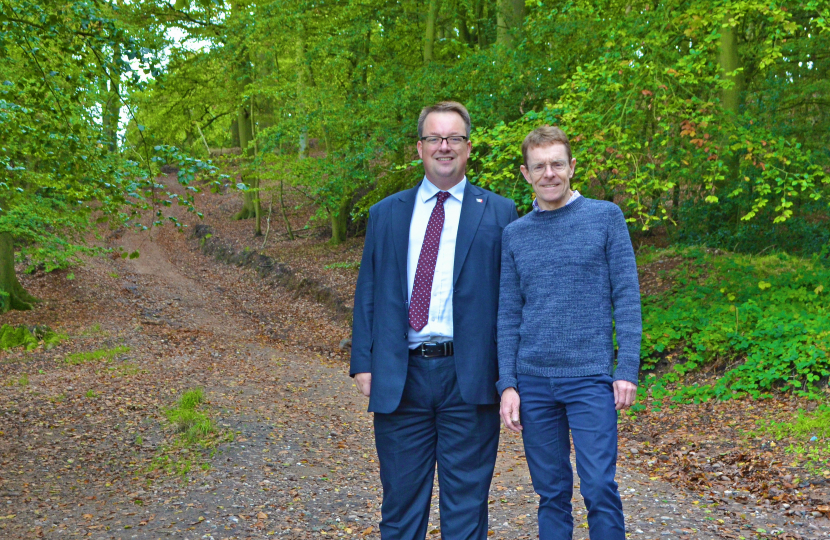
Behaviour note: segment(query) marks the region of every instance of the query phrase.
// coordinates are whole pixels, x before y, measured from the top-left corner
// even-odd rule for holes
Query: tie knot
[[[443,204],[450,196],[449,192],[443,191],[439,191],[437,195],[437,199],[439,204]]]

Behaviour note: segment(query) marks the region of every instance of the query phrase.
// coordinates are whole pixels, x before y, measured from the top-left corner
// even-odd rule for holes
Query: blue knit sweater
[[[497,386],[499,393],[510,387],[517,387],[517,373],[549,377],[575,377],[612,373],[614,358],[613,334],[615,327],[619,350],[614,378],[637,384],[642,328],[638,277],[634,253],[622,211],[613,203],[580,197],[572,203],[552,211],[530,213],[507,226],[503,232],[501,278],[498,323],[499,380]]]

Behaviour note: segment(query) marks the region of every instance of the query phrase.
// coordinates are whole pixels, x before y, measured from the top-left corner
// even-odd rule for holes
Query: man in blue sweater
[[[571,540],[573,531],[572,507],[573,475],[570,463],[570,439],[572,434],[582,492],[588,512],[589,531],[591,540],[625,540],[624,514],[615,478],[617,453],[617,411],[632,406],[636,395],[642,327],[638,277],[634,253],[623,214],[614,203],[586,198],[569,188],[575,165],[567,136],[560,128],[545,126],[530,132],[522,146],[524,162],[520,170],[536,194],[533,211],[506,227],[503,234],[498,326],[500,414],[508,429],[521,433],[534,488],[541,498],[538,513],[540,540]],[[618,347],[615,370],[614,330]]]

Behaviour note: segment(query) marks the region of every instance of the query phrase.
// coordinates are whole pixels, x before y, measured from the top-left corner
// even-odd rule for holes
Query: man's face
[[[554,210],[565,205],[571,195],[570,186],[570,180],[573,176],[576,160],[572,158],[569,162],[565,145],[558,143],[530,149],[527,154],[527,165],[521,165],[521,171],[526,180],[530,183],[536,195],[539,206],[542,210]]]
[[[438,145],[419,140],[417,144],[418,153],[423,162],[426,178],[440,189],[447,190],[460,182],[465,176],[466,166],[471,150],[471,144],[469,140],[457,145],[452,145],[446,140],[439,140]],[[432,112],[425,118],[421,137],[438,136],[436,137],[467,136],[466,127],[461,115],[451,112]]]

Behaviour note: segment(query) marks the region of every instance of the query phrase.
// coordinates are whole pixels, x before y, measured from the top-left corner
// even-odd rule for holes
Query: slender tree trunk
[[[282,217],[284,222],[289,239],[293,241],[295,238],[290,222],[285,211],[283,182],[281,178],[279,185],[279,191],[280,205]]]
[[[298,36],[296,53],[298,70],[298,88],[297,86],[299,116],[304,122],[300,130],[298,145],[298,159],[304,159],[306,155],[308,143],[308,127],[305,121],[307,112],[306,101],[306,87],[310,85],[310,75],[307,67],[305,51],[305,31],[304,26],[301,21],[298,26]]]
[[[12,234],[3,231],[0,235],[0,313],[5,313],[11,310],[29,310],[33,308],[32,304],[40,301],[26,291],[19,282],[16,275],[14,265],[14,255]]]
[[[741,101],[741,96],[744,89],[744,76],[742,72],[735,74],[734,71],[742,67],[738,53],[737,33],[735,28],[728,26],[721,29],[721,34],[719,42],[719,64],[725,79],[733,82],[732,88],[722,90],[722,100],[724,108],[729,111],[736,114],[739,112]]]
[[[243,154],[242,180],[250,187],[243,195],[243,207],[234,217],[234,219],[244,219],[255,218],[255,236],[261,236],[261,203],[259,189],[259,179],[255,171],[251,170],[256,153],[254,126],[254,101],[250,98],[241,102],[237,112],[237,124],[240,144]],[[244,52],[240,65],[240,69],[244,73],[240,85],[240,94],[244,93],[245,89],[252,83],[251,68],[248,52]]]
[[[486,0],[476,0],[475,7],[475,30],[479,47],[483,49],[486,45],[486,34],[483,30],[483,26],[485,18],[485,14]]]
[[[120,70],[116,64],[121,56],[120,44],[114,44],[113,50],[111,66],[108,71],[106,66],[102,66],[103,75],[102,76],[101,88],[103,100],[101,104],[102,114],[102,125],[104,142],[110,152],[114,152],[118,151],[117,138],[118,127],[120,116]]]
[[[237,112],[237,124],[240,146],[242,149],[243,162],[242,171],[243,169],[242,180],[252,188],[254,187],[250,183],[250,175],[247,171],[253,148],[250,143],[253,137],[248,109],[249,101],[245,101],[239,106]],[[238,220],[251,218],[255,216],[254,199],[253,192],[249,190],[243,194],[243,207],[233,218]]]
[[[463,0],[459,2],[457,10],[458,23],[459,33],[462,40],[469,45],[473,45],[474,39],[469,29],[467,17],[467,7],[466,2]]]
[[[336,245],[341,243],[346,239],[347,233],[347,228],[349,216],[349,210],[351,206],[351,193],[341,199],[336,210],[330,212],[332,231],[331,244]]]
[[[721,96],[724,109],[735,115],[739,114],[745,83],[743,72],[735,73],[742,66],[738,51],[737,28],[730,26],[722,27],[719,43],[719,65],[725,79],[733,82],[732,87],[722,90]],[[729,171],[725,180],[717,183],[722,188],[728,185],[734,185],[739,182],[740,172],[740,155],[734,153],[725,160]],[[733,221],[737,225],[737,211]],[[724,141],[725,145],[729,143]]]
[[[436,22],[440,8],[441,0],[429,0],[427,8],[427,15],[425,35],[423,51],[423,57],[425,65],[433,61],[433,57],[434,45],[436,33]]]
[[[517,34],[523,24],[525,3],[524,0],[498,0],[497,17],[497,43],[504,45],[511,49],[515,47],[517,40]]]

